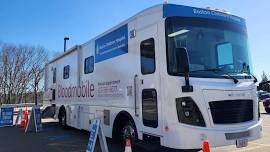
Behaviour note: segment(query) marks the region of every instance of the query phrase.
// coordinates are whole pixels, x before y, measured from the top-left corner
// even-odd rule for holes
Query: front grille
[[[217,124],[224,124],[239,123],[248,121],[253,120],[253,101],[251,100],[225,100],[223,101],[215,101],[209,102],[209,104],[213,120],[214,123]]]

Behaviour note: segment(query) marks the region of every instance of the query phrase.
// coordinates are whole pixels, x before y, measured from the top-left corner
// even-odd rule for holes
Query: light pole
[[[66,50],[66,41],[69,40],[69,37],[64,37],[64,53]]]

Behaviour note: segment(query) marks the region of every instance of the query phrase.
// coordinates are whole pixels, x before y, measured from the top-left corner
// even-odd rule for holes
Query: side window
[[[142,92],[142,108],[143,122],[144,126],[146,126],[156,128],[158,127],[158,115],[157,98],[157,94],[155,89],[144,89]]]
[[[94,70],[94,57],[92,56],[85,58],[84,65],[84,74],[92,73]]]
[[[140,46],[141,56],[141,73],[144,74],[150,74],[154,73],[156,68],[155,63],[155,48],[154,39],[152,38],[145,40],[141,42]]]
[[[56,83],[56,68],[53,68],[53,83]]]
[[[70,66],[68,65],[64,67],[63,73],[63,77],[64,79],[68,79],[69,78]]]

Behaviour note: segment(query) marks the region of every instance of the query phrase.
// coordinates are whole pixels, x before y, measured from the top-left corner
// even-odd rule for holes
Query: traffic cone
[[[131,146],[131,142],[129,138],[126,139],[125,151],[123,152],[132,152]]]
[[[23,113],[23,118],[22,119],[19,127],[21,128],[25,128],[28,122],[28,112],[26,109]]]
[[[28,123],[29,119],[28,114],[29,116],[28,110],[26,110],[24,115],[25,119],[25,125],[24,127],[25,129]]]
[[[21,122],[19,127],[22,128],[26,127],[25,126],[25,111],[23,111]]]
[[[25,126],[25,120],[22,118],[21,122],[19,126],[20,128],[24,128]]]
[[[203,143],[203,152],[210,152],[210,146],[208,140],[204,140]]]

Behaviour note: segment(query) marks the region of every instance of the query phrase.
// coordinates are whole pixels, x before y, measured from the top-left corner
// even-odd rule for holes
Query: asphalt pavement
[[[89,137],[89,132],[75,129],[71,128],[65,129],[61,128],[56,121],[51,120],[47,121],[48,122],[43,123],[43,131],[37,133],[33,132],[29,132],[25,133],[24,130],[16,126],[12,127],[8,127],[0,128],[0,152],[85,152]],[[114,144],[111,140],[107,139],[110,151],[114,152],[118,152],[122,149],[118,145]],[[100,152],[99,143],[98,142],[94,152]]]

